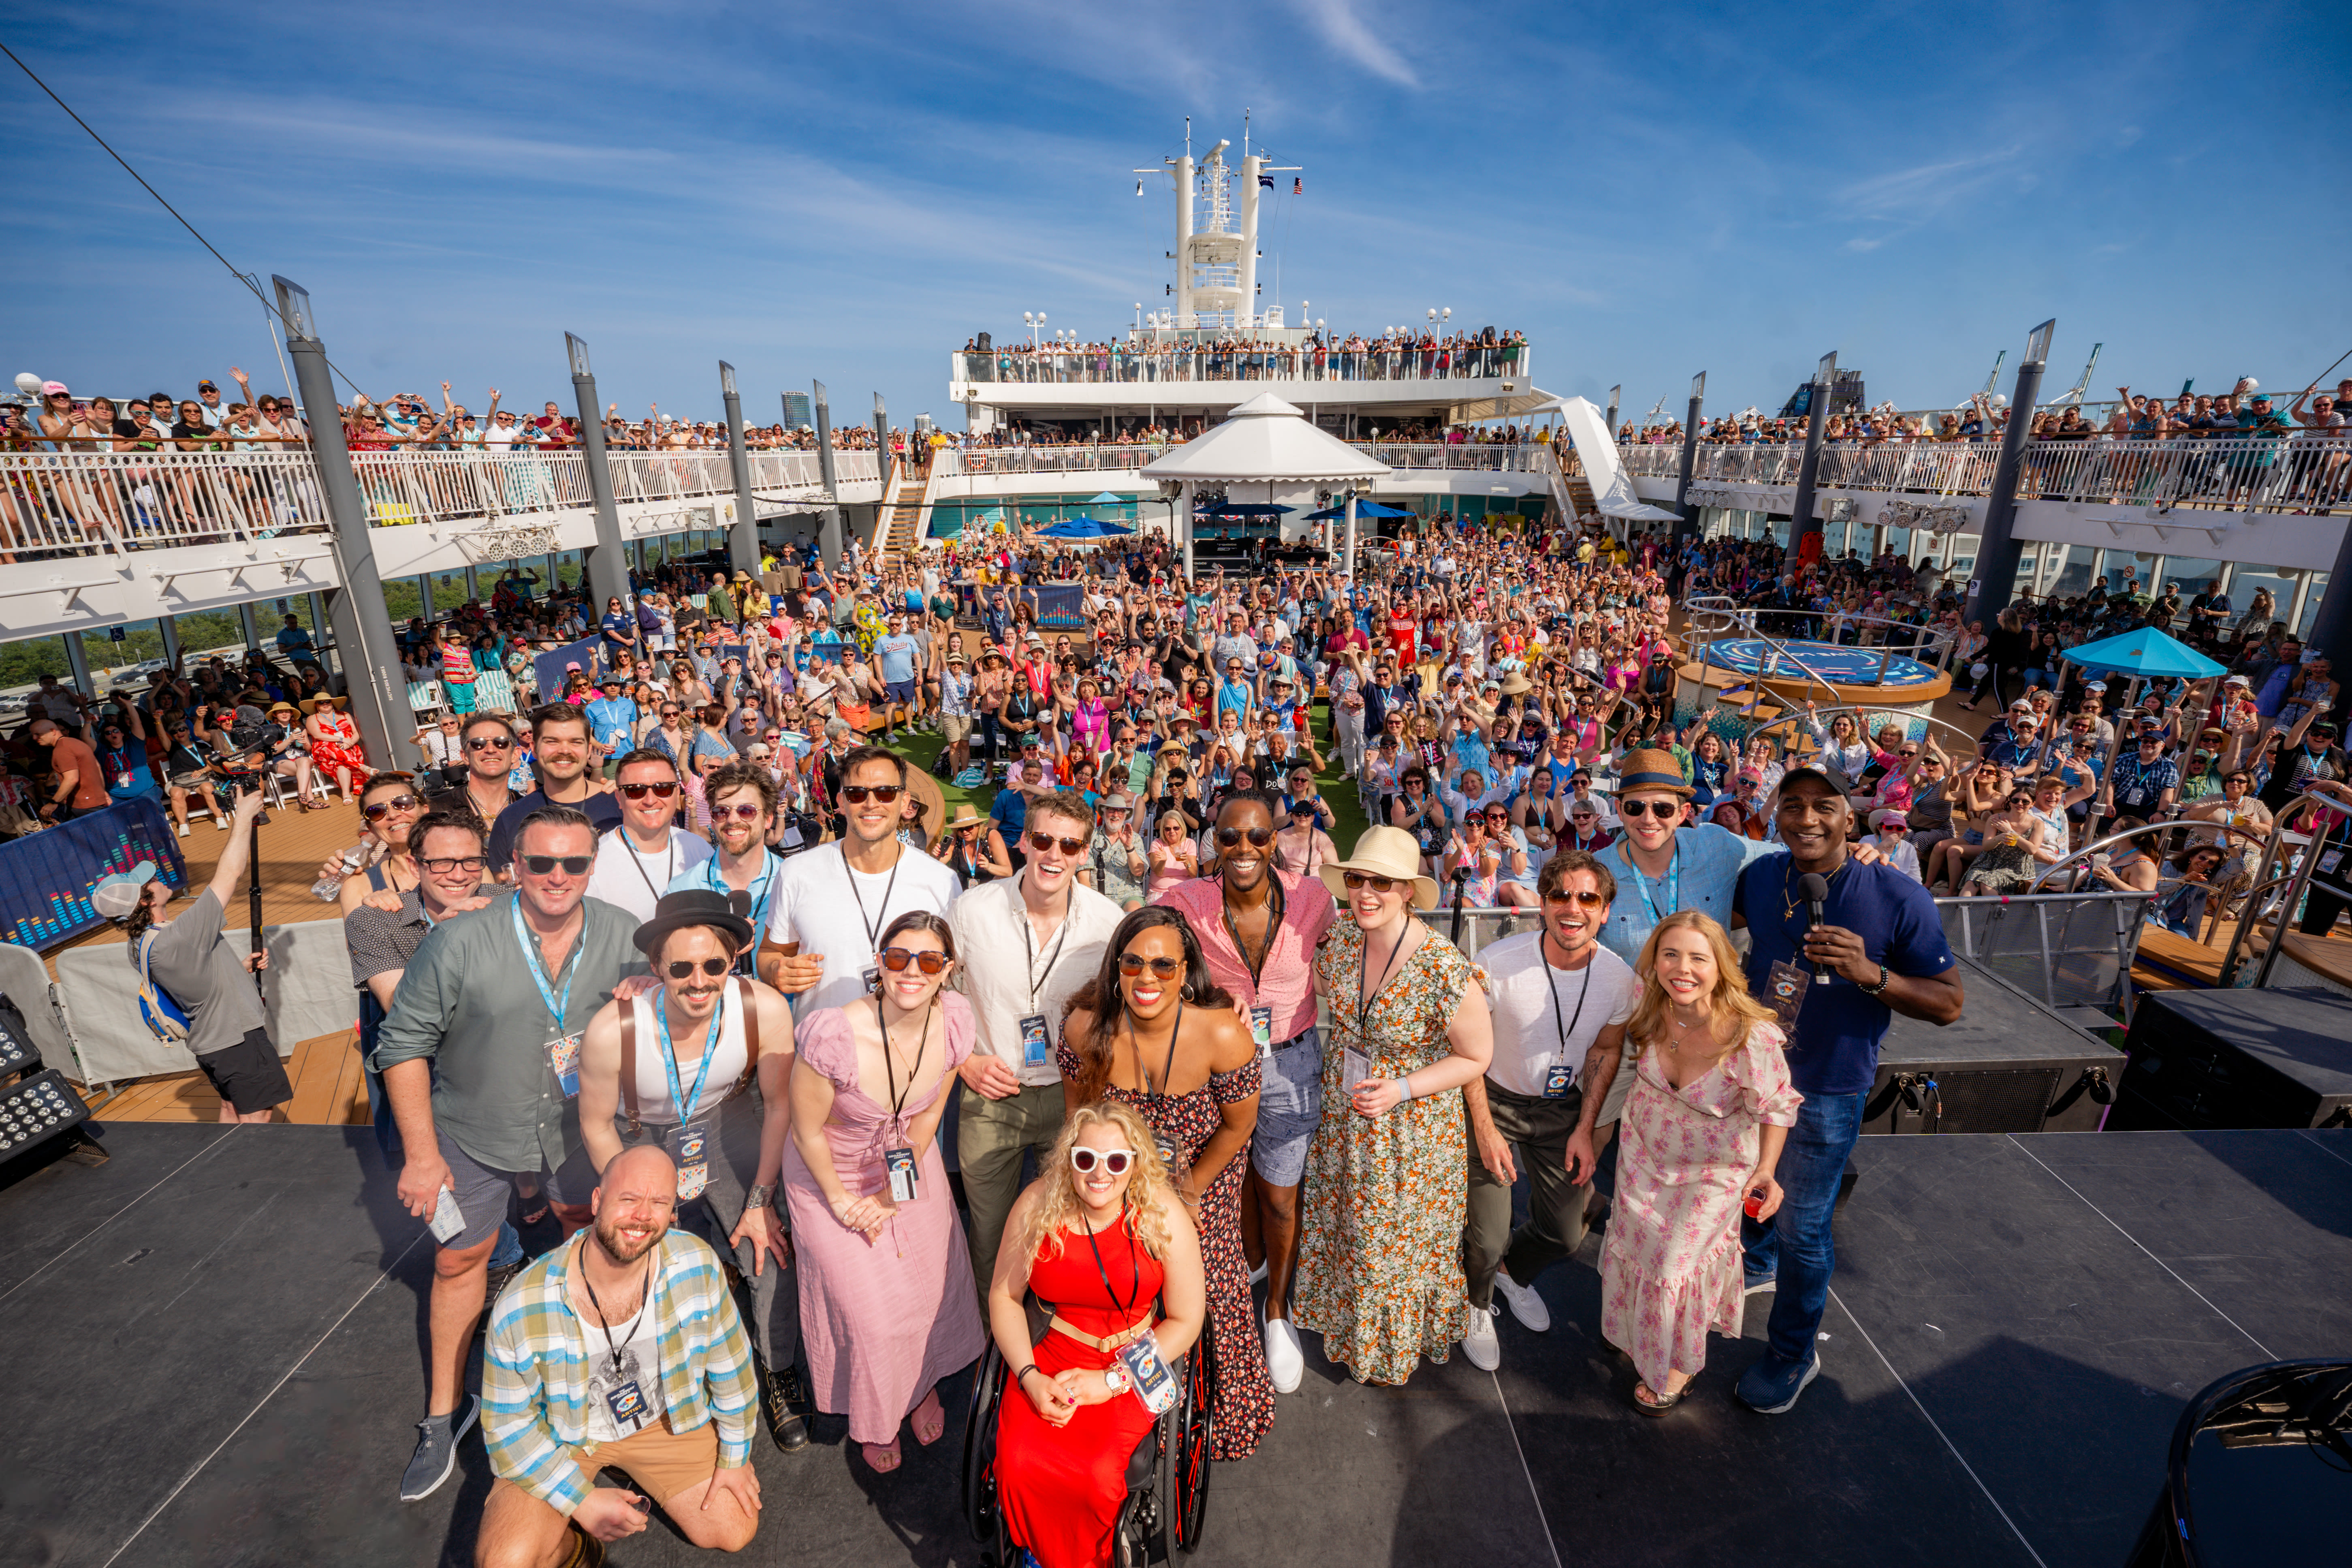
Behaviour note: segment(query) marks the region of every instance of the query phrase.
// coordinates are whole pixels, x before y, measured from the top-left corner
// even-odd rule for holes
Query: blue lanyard
[[[656,997],[655,1006],[666,1074],[674,1108],[681,1123],[691,1120],[698,1105],[709,1073],[729,987],[723,987],[707,1029],[700,1060],[690,1097],[685,1094],[672,1043],[665,997]]]
[[[1654,930],[1663,918],[1652,898],[1649,879],[1635,864],[1629,847],[1624,860],[1633,882],[1650,916]],[[1668,914],[1679,908],[1679,877],[1680,847],[1678,840],[1665,878],[1667,883]]]
[[[518,941],[530,971],[552,1017],[555,1032],[559,1035],[565,1033],[569,993],[577,969],[580,945],[576,942],[565,966],[563,988],[560,995],[555,992],[547,974],[537,946],[531,938],[520,911],[519,894],[510,904],[510,913]],[[581,936],[584,942],[584,922]]]

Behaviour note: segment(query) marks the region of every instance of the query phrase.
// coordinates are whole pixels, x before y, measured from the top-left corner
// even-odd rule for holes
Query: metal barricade
[[[1958,955],[1976,962],[2052,1008],[2086,1006],[2129,1020],[2134,1004],[2130,978],[2144,921],[2159,893],[2103,889],[2099,891],[1936,900],[1947,940]]]
[[[1470,908],[1458,912],[1450,907],[1414,912],[1438,935],[1445,937],[1475,962],[1482,951],[1508,936],[1537,931],[1540,925],[1540,911],[1532,908]]]

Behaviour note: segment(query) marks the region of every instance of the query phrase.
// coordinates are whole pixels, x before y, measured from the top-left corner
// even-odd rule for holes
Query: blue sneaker
[[[1793,1407],[1804,1388],[1820,1373],[1820,1360],[1817,1352],[1800,1364],[1789,1362],[1767,1351],[1742,1376],[1735,1388],[1735,1398],[1761,1414],[1779,1415]]]

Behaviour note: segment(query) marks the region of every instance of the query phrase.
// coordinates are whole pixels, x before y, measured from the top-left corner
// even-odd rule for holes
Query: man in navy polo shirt
[[[1751,994],[1770,1006],[1769,975],[1775,963],[1788,963],[1810,976],[1786,1050],[1792,1083],[1806,1098],[1775,1172],[1785,1199],[1770,1225],[1742,1220],[1749,1289],[1776,1284],[1766,1352],[1741,1378],[1735,1394],[1748,1406],[1767,1415],[1786,1412],[1820,1370],[1816,1338],[1833,1268],[1832,1212],[1893,1012],[1948,1026],[1962,1014],[1963,990],[1932,899],[1922,886],[1886,864],[1864,865],[1847,854],[1850,806],[1840,787],[1817,767],[1798,767],[1782,778],[1776,799],[1776,826],[1790,854],[1751,862],[1741,874],[1733,901],[1752,939],[1747,968]],[[1811,872],[1829,882],[1822,919],[1813,923],[1799,879]]]

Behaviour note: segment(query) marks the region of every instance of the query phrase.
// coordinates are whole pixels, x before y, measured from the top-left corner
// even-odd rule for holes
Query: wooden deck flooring
[[[291,1123],[366,1125],[370,1120],[368,1096],[353,1029],[300,1042],[284,1063],[294,1093],[279,1115]],[[200,1070],[135,1079],[93,1105],[93,1114],[102,1121],[210,1122],[218,1120],[221,1100]]]

